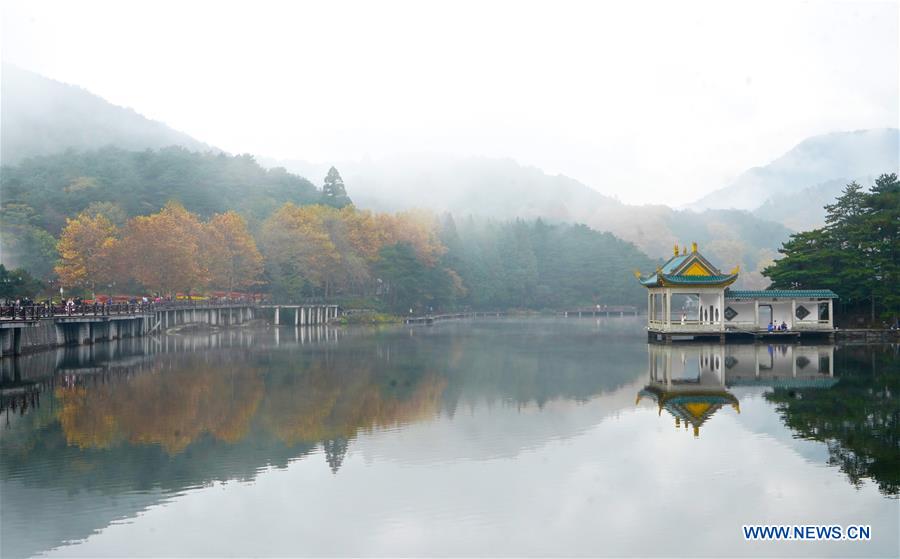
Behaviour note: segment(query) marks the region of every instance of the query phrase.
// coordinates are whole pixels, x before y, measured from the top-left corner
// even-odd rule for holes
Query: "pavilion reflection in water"
[[[738,398],[728,390],[734,387],[806,388],[829,388],[838,381],[834,377],[834,346],[770,345],[697,345],[679,346],[648,344],[648,360],[649,382],[637,395],[637,403],[646,398],[656,402],[660,413],[665,410],[674,417],[676,428],[692,429],[694,436],[699,436],[701,426],[723,407],[730,407],[737,413],[741,413]]]

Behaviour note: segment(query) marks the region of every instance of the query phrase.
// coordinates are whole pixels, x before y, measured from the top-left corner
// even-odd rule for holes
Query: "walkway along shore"
[[[322,325],[341,314],[336,305],[315,304],[309,305],[264,305],[248,302],[174,302],[159,304],[91,304],[67,308],[59,306],[0,307],[0,357],[15,356],[67,345],[91,344],[102,341],[142,336],[163,332],[176,326],[205,325],[220,327],[238,326],[274,311],[274,324],[279,324],[281,309],[291,309],[296,325]]]

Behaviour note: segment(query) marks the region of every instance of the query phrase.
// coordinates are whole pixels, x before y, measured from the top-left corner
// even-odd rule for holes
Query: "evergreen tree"
[[[794,234],[779,250],[784,256],[762,272],[772,281],[771,287],[781,289],[802,289],[825,288],[834,290],[841,298],[842,304],[861,313],[867,310],[873,323],[877,317],[890,318],[900,313],[900,296],[896,287],[900,274],[900,188],[896,174],[886,174],[879,177],[870,192],[854,182],[848,185],[834,203],[826,206],[826,225],[822,228]]]
[[[343,180],[336,168],[332,166],[329,170],[324,180],[323,190],[322,194],[324,203],[332,207],[341,208],[352,203],[346,192]]]
[[[34,297],[45,287],[43,283],[29,274],[25,269],[20,268],[18,269],[8,270],[4,265],[0,264],[0,299],[5,300],[10,300],[25,297]]]

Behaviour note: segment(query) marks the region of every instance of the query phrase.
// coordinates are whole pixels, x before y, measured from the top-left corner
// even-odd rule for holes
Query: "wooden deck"
[[[836,330],[831,329],[803,329],[783,331],[769,331],[765,329],[750,330],[746,329],[734,329],[724,330],[709,328],[671,328],[667,330],[648,327],[648,341],[668,343],[684,341],[717,340],[722,343],[729,341],[762,341],[786,343],[791,343],[810,338],[834,340]]]

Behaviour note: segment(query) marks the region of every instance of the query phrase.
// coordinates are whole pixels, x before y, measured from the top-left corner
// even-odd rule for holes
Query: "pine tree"
[[[346,192],[343,180],[336,168],[332,166],[329,170],[324,180],[323,190],[322,194],[324,203],[332,207],[341,208],[352,203]]]

